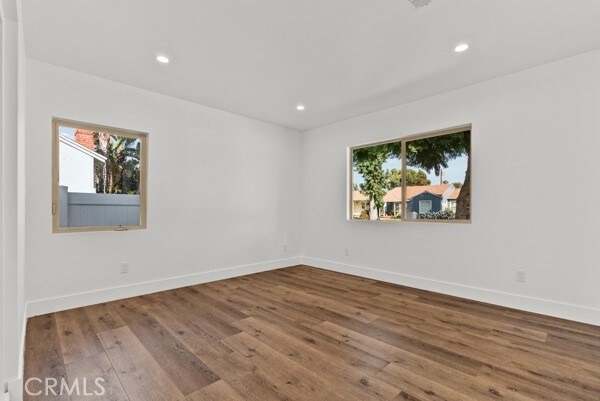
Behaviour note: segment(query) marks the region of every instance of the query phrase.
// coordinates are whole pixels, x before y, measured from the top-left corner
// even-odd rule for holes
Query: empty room
[[[600,401],[600,0],[521,0],[0,0],[0,401]]]

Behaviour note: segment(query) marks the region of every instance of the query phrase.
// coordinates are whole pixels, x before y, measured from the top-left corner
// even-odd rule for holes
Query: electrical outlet
[[[349,256],[350,252],[350,249],[349,248],[345,248],[345,256]]]
[[[516,273],[516,281],[519,282],[526,282],[526,272],[523,270],[517,270]]]
[[[122,262],[121,265],[121,274],[125,274],[129,273],[129,263],[127,262]]]
[[[283,252],[287,252],[288,250],[288,246],[287,244],[283,244]]]

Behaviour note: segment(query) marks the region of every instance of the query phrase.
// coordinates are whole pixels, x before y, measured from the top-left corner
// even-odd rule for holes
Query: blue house
[[[437,212],[449,209],[455,211],[456,207],[456,200],[460,192],[453,184],[442,184],[444,185],[410,186],[407,187],[407,210],[409,213],[413,212],[417,214],[431,212]],[[400,186],[389,191],[384,198],[384,210],[386,215],[393,216],[401,212],[402,196],[402,190]]]

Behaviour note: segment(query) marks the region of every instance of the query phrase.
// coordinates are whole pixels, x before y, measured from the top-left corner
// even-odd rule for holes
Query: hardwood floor
[[[25,380],[32,377],[63,379],[70,385],[85,378],[92,392],[96,377],[104,378],[104,396],[25,396],[25,400],[197,401],[284,400],[478,400],[589,400],[600,401],[600,327],[557,319],[304,266],[288,268],[36,317],[28,320],[25,361]],[[35,391],[42,389],[38,382],[32,382],[29,387]]]

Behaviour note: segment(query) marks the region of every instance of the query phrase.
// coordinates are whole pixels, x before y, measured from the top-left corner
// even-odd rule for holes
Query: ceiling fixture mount
[[[462,43],[458,45],[454,48],[455,52],[460,53],[464,52],[469,49],[469,45],[465,43]]]
[[[305,110],[305,106],[301,104],[299,104],[296,106],[296,110],[301,111]]]
[[[410,3],[416,8],[418,8],[426,6],[432,1],[430,0],[409,0]]]
[[[168,57],[161,55],[160,55],[156,57],[156,60],[161,63],[166,64],[170,61]]]

